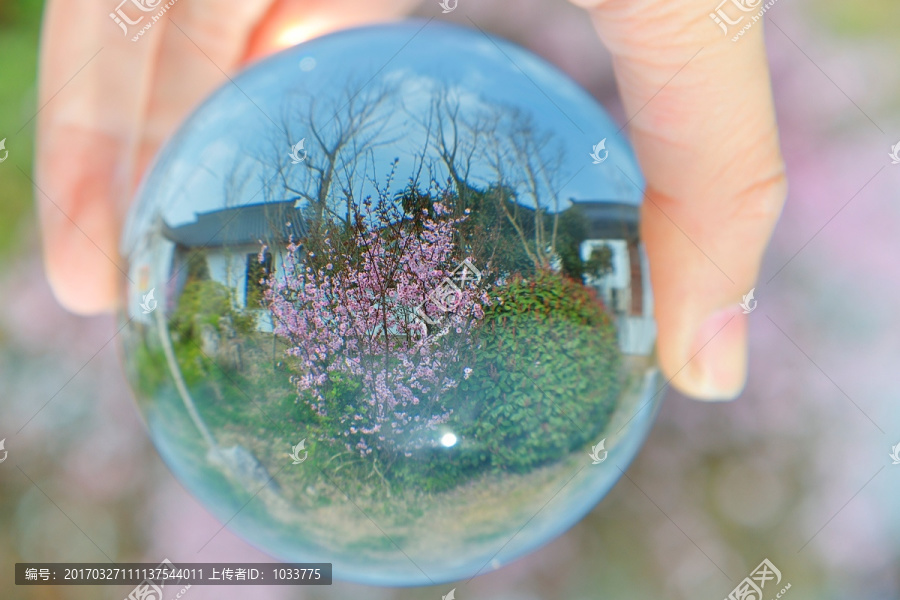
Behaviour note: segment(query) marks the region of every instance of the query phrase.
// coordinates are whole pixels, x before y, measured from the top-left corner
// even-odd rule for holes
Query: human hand
[[[614,67],[628,122],[630,136],[648,185],[642,212],[642,234],[648,253],[659,337],[658,350],[662,371],[679,390],[700,399],[731,399],[742,390],[746,377],[747,318],[737,303],[755,285],[763,253],[785,200],[787,185],[779,146],[761,20],[735,43],[708,18],[715,6],[710,0],[571,0],[589,11],[599,35],[613,56]]]
[[[40,62],[39,99],[36,163],[37,193],[47,277],[59,302],[73,312],[88,315],[115,309],[125,268],[117,253],[121,228],[136,185],[162,142],[174,131],[192,109],[246,62],[300,41],[334,30],[393,18],[408,12],[417,0],[180,0],[135,43],[130,40],[148,18],[125,34],[107,15],[115,11],[120,0],[48,0],[43,25]],[[128,1],[123,8],[134,20],[140,12]],[[135,0],[149,6],[167,4],[159,0]]]
[[[643,233],[650,260],[659,333],[659,358],[664,373],[681,391],[701,399],[731,398],[741,390],[746,374],[746,319],[736,303],[754,284],[763,252],[781,208],[786,190],[760,24],[734,43],[709,21],[707,1],[685,0],[675,5],[658,0],[571,0],[589,10],[601,38],[612,53],[632,139],[649,186],[643,209]],[[161,143],[196,103],[227,79],[243,62],[280,48],[284,32],[301,25],[309,37],[340,28],[401,15],[416,3],[412,0],[357,1],[191,0],[170,10],[173,24],[164,19],[136,44],[103,18],[72,27],[72,14],[106,14],[106,0],[49,1],[42,44],[40,106],[44,105],[100,46],[104,49],[64,88],[65,100],[47,104],[39,117],[37,179],[48,278],[60,302],[75,313],[90,314],[114,308],[121,276],[117,253],[120,225],[136,182]]]

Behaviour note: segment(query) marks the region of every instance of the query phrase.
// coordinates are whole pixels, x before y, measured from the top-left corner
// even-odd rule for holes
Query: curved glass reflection
[[[332,562],[338,578],[385,585],[419,585],[464,578],[498,567],[552,539],[579,520],[612,486],[645,439],[657,407],[652,296],[638,221],[643,182],[631,150],[603,110],[572,81],[528,52],[477,31],[414,22],[342,32],[305,43],[253,66],[202,104],[162,151],[138,194],[122,244],[129,268],[123,337],[127,371],[156,446],[179,479],[230,527],[269,553],[290,562]]]

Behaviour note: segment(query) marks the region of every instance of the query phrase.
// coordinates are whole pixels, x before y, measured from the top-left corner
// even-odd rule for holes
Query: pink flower
[[[409,437],[445,422],[451,414],[440,401],[444,393],[459,384],[449,373],[458,373],[461,350],[467,346],[466,333],[484,315],[482,307],[488,297],[468,281],[459,292],[454,305],[443,310],[428,300],[457,266],[453,259],[455,226],[467,217],[452,219],[451,210],[438,201],[433,204],[433,219],[424,211],[417,228],[406,225],[409,220],[386,192],[375,202],[365,202],[355,220],[369,225],[354,232],[348,247],[334,247],[330,238],[323,240],[330,262],[320,271],[305,263],[300,246],[288,244],[282,273],[269,276],[265,296],[275,324],[275,333],[289,341],[288,355],[297,358],[291,364],[297,373],[293,380],[301,399],[323,417],[334,401],[325,399],[333,373],[362,384],[357,398],[343,398],[357,408],[338,407],[333,413],[346,428],[340,434],[349,449],[357,449],[363,457],[374,450],[396,452],[409,447]],[[440,320],[441,335],[454,330],[458,336],[422,339],[423,323],[416,310],[422,310]],[[473,370],[463,369],[466,380]]]

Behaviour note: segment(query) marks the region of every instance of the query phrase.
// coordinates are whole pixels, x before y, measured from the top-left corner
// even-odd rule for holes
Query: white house
[[[259,282],[263,266],[268,273],[281,272],[287,243],[301,241],[306,234],[304,221],[293,200],[279,202],[253,204],[227,208],[196,214],[195,221],[172,227],[163,223],[162,236],[172,244],[171,269],[173,285],[171,298],[178,299],[187,279],[190,267],[189,261],[204,261],[210,279],[221,283],[233,292],[235,308],[256,312],[260,330],[271,331],[272,327],[270,313],[258,306],[248,306],[248,294],[261,289]],[[266,250],[260,264],[260,254],[265,246]]]
[[[645,355],[653,351],[657,333],[653,313],[653,302],[647,257],[639,235],[639,205],[601,200],[571,200],[584,217],[587,225],[587,238],[580,243],[581,260],[587,260],[595,248],[606,245],[612,252],[612,271],[597,279],[588,277],[585,283],[594,287],[607,306],[616,316],[620,348],[623,353]]]
[[[130,299],[129,314],[141,322],[152,318],[142,314],[139,304],[142,295],[155,287],[155,298],[168,314],[176,307],[191,269],[190,261],[202,261],[211,280],[221,283],[233,292],[233,301],[237,309],[256,312],[258,327],[261,331],[272,331],[271,313],[257,306],[248,306],[248,293],[261,291],[258,281],[261,273],[259,255],[264,245],[267,249],[264,259],[265,272],[283,273],[283,258],[289,241],[301,242],[306,234],[305,220],[292,199],[284,202],[252,204],[196,214],[194,221],[174,226],[160,222],[141,247],[135,249],[132,255],[130,276],[138,293]],[[626,354],[646,355],[652,351],[657,338],[647,259],[639,234],[639,206],[610,200],[570,200],[586,223],[586,237],[579,246],[582,259],[587,260],[595,248],[604,245],[610,248],[612,255],[612,271],[596,280],[588,277],[585,283],[595,288],[603,301],[615,316],[621,350]]]

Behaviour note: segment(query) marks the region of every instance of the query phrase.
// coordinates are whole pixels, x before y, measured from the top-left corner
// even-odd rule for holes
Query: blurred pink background
[[[751,316],[751,376],[745,393],[732,404],[701,404],[671,392],[642,453],[613,491],[579,525],[541,550],[494,573],[456,584],[457,599],[665,599],[721,600],[766,557],[792,585],[785,597],[791,600],[826,599],[881,600],[900,598],[900,469],[888,455],[900,439],[900,167],[887,154],[900,139],[900,43],[890,25],[900,25],[900,7],[886,0],[874,0],[863,6],[836,0],[782,0],[767,12],[766,36],[772,67],[776,105],[791,186],[789,200],[770,247],[756,291],[757,309]],[[173,479],[150,443],[122,374],[113,317],[83,319],[65,313],[55,302],[44,280],[29,185],[19,169],[29,173],[32,157],[7,145],[10,159],[0,166],[0,222],[5,220],[0,260],[0,433],[9,454],[0,471],[0,599],[122,599],[129,587],[15,587],[12,564],[25,561],[157,562],[272,561],[225,529],[198,554],[199,550],[222,526]],[[510,38],[553,61],[595,95],[623,123],[607,58],[584,14],[561,1],[474,2],[452,17]],[[393,590],[337,582],[329,588],[251,587],[191,587],[187,599],[438,599],[454,586]],[[33,69],[29,80],[0,84],[1,136],[17,129],[35,113]],[[33,2],[22,2],[1,26],[0,56],[22,45],[32,53],[37,31]],[[429,16],[441,12],[428,1],[417,12]]]

